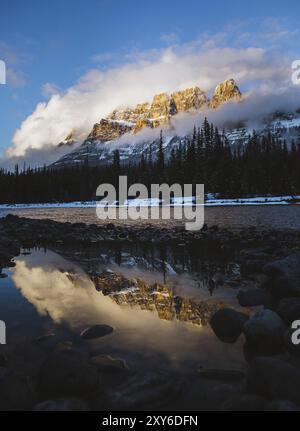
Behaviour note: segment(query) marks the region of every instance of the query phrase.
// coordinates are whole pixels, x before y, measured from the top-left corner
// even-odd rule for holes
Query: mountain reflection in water
[[[217,364],[221,357],[223,361],[234,361],[241,356],[241,342],[231,347],[219,342],[206,324],[210,314],[225,302],[232,300],[230,295],[223,297],[220,290],[216,298],[211,298],[210,292],[201,290],[196,280],[186,273],[175,277],[171,270],[166,284],[163,284],[162,274],[152,269],[139,268],[103,263],[107,256],[97,259],[95,255],[88,263],[94,262],[88,275],[86,271],[86,251],[77,251],[76,264],[65,256],[70,254],[70,250],[61,254],[51,251],[32,250],[30,255],[21,255],[16,260],[16,266],[12,270],[12,280],[27,301],[32,304],[41,316],[49,316],[55,325],[65,325],[77,334],[86,326],[102,323],[112,325],[116,329],[112,335],[96,341],[107,348],[145,352],[155,351],[166,354],[173,359],[190,359],[208,361],[210,365]],[[117,273],[122,282],[116,290],[108,291],[103,284],[113,286],[112,279]],[[130,282],[125,292],[123,282]],[[98,288],[102,273],[102,287]],[[95,280],[96,267],[98,272],[98,280]]]

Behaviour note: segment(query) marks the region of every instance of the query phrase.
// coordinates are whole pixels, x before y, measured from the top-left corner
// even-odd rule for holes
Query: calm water
[[[88,347],[125,359],[131,367],[160,366],[162,356],[175,367],[194,369],[198,366],[243,368],[242,339],[233,346],[222,343],[213,335],[208,325],[195,320],[195,308],[204,303],[209,307],[222,303],[235,306],[236,291],[225,286],[222,277],[237,277],[240,269],[229,259],[220,258],[212,262],[206,259],[200,254],[196,256],[184,251],[175,253],[171,250],[144,249],[134,245],[113,249],[104,245],[96,249],[31,250],[22,254],[15,259],[16,264],[14,268],[5,271],[10,277],[0,280],[0,318],[7,323],[7,341],[8,345],[34,339],[42,335],[54,332],[61,342],[70,342],[84,349],[88,345],[79,338],[82,329],[90,325],[104,323],[113,326],[115,330],[110,336],[89,342]],[[104,270],[124,275],[128,279],[141,278],[147,283],[158,283],[169,288],[161,297],[160,302],[153,305],[153,295],[144,295],[142,303],[125,292],[121,295],[107,294],[97,291],[87,272],[100,272]],[[189,305],[184,315],[169,315],[170,302],[174,296],[178,296]],[[170,306],[175,311],[175,301]]]
[[[222,305],[229,305],[237,308],[235,284],[239,286],[240,269],[233,256],[213,253],[212,258],[207,250],[191,249],[192,245],[172,247],[137,244],[103,244],[92,248],[61,248],[26,250],[15,259],[16,267],[5,270],[9,277],[0,280],[0,320],[5,320],[7,327],[7,345],[0,348],[0,352],[9,350],[14,346],[24,346],[14,358],[21,370],[29,374],[34,367],[35,352],[30,350],[37,337],[54,332],[56,342],[71,343],[78,348],[92,350],[122,358],[134,369],[172,368],[189,371],[200,367],[243,368],[245,363],[243,357],[243,336],[233,345],[220,342],[214,335],[207,324],[209,313]],[[300,206],[275,206],[212,207],[205,209],[205,221],[209,224],[216,224],[232,228],[241,228],[253,225],[264,228],[300,228]],[[159,283],[159,300],[154,292],[130,291],[104,293],[96,288],[89,275],[103,272],[110,271],[132,280],[141,279],[149,285]],[[94,209],[34,209],[1,211],[2,216],[9,212],[28,217],[41,218],[50,218],[60,221],[102,223],[96,218]],[[113,326],[114,332],[106,337],[87,342],[80,338],[80,333],[86,326],[104,323]],[[166,225],[178,223],[166,221]]]
[[[300,205],[247,205],[243,206],[209,207],[205,208],[205,222],[209,225],[217,225],[234,229],[255,226],[259,228],[298,229],[300,229]],[[59,221],[65,221],[91,223],[101,224],[104,221],[97,219],[95,208],[52,208],[50,209],[18,209],[0,210],[0,216],[4,216],[9,213],[13,213],[21,216],[35,218],[50,218]],[[168,227],[174,225],[182,224],[182,221],[172,220],[143,220],[138,223],[149,224],[158,224]],[[117,220],[113,222],[127,225],[135,224],[138,222],[127,220]]]

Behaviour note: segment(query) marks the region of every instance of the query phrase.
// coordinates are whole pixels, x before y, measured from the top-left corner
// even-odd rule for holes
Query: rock
[[[260,259],[250,259],[248,260],[247,260],[241,264],[241,273],[243,276],[247,276],[252,275],[252,274],[261,272],[265,262]]]
[[[264,305],[271,303],[273,299],[270,293],[264,289],[258,288],[243,288],[238,291],[237,297],[238,301],[241,306],[249,307],[253,306]]]
[[[66,397],[76,397],[85,399],[89,399],[98,392],[99,386],[99,377],[95,365],[91,364],[86,357],[82,354],[73,350],[64,350],[60,351],[56,351],[49,355],[47,359],[41,365],[38,375],[38,387],[39,393],[42,399],[46,399]]]
[[[230,100],[237,100],[237,101],[241,100],[241,93],[234,79],[230,79],[223,82],[216,87],[215,90],[213,97],[210,103],[211,108],[218,108],[221,104]]]
[[[176,378],[171,374],[162,370],[152,370],[144,369],[142,372],[135,374],[132,378],[121,383],[116,390],[113,389],[108,391],[107,395],[107,399],[109,402],[110,409],[121,410],[145,410],[151,406],[151,409],[169,409],[174,405],[182,390],[182,380],[178,374]]]
[[[115,358],[114,358],[109,355],[105,355],[100,354],[102,355],[98,355],[91,358],[91,362],[96,365],[99,371],[108,371],[127,370],[128,368],[127,364],[126,363],[123,359]]]
[[[103,324],[100,324],[89,327],[82,331],[80,335],[82,339],[87,340],[103,337],[113,332],[114,329],[111,326]]]
[[[295,329],[289,328],[288,328],[285,333],[284,336],[284,341],[285,349],[292,355],[300,357],[300,344],[295,344],[292,339],[292,335],[295,331]],[[299,339],[300,339],[299,335],[298,338]]]
[[[33,409],[33,411],[88,411],[90,410],[88,406],[83,400],[76,398],[61,398],[59,399],[52,399],[44,401],[36,405]]]
[[[0,411],[13,410],[26,410],[31,409],[34,401],[33,393],[30,389],[26,380],[15,375],[8,371],[4,368],[0,367],[0,370],[3,369],[3,372],[0,373]]]
[[[250,318],[246,315],[229,308],[224,308],[219,310],[214,314],[210,320],[210,325],[214,332],[217,337],[222,341],[231,343],[235,342],[242,332],[244,323]]]
[[[265,410],[266,411],[300,411],[300,410],[299,406],[298,406],[292,402],[287,400],[273,400],[266,405]]]
[[[205,397],[207,404],[209,410],[215,410],[213,411],[221,410],[223,405],[231,399],[235,399],[241,396],[241,392],[240,389],[228,383],[221,383],[208,387],[205,393]]]
[[[276,310],[278,314],[287,325],[290,325],[293,321],[298,320],[300,320],[300,298],[296,297],[293,297],[289,298],[285,298],[280,300],[277,307],[277,310]]]
[[[242,380],[246,377],[244,372],[240,370],[228,369],[209,369],[205,368],[203,369],[199,369],[198,371],[201,376],[207,378],[216,380],[220,380],[237,381]]]
[[[0,367],[5,367],[7,363],[7,358],[4,354],[0,354]]]
[[[288,297],[300,297],[300,252],[295,252],[283,259],[276,260],[272,262],[266,264],[263,268],[263,272],[270,277],[271,281],[272,290],[279,298]]]
[[[258,394],[272,400],[280,399],[284,399],[292,402],[298,404],[300,403],[300,373],[299,369],[287,362],[275,357],[262,357],[264,356],[256,358],[251,362],[248,375],[248,387],[250,392]]]
[[[221,410],[226,411],[263,411],[267,405],[267,401],[263,397],[254,395],[250,395],[244,394],[246,395],[241,395],[225,401],[221,406]]]
[[[248,346],[251,352],[256,355],[271,355],[283,351],[284,345],[284,335],[285,327],[283,322],[279,316],[271,310],[266,309],[258,312],[253,316],[244,324],[243,329]]]

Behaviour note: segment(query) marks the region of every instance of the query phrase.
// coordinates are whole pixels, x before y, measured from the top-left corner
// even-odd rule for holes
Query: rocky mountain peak
[[[96,124],[87,139],[90,140],[107,141],[116,139],[125,133],[130,132],[136,133],[146,127],[158,127],[170,122],[172,116],[182,112],[187,112],[205,108],[211,108],[215,109],[225,102],[232,99],[237,100],[241,100],[241,93],[236,83],[233,79],[229,79],[218,85],[215,90],[212,100],[210,101],[205,93],[197,86],[174,92],[170,95],[165,92],[154,95],[151,103],[146,102],[138,104],[134,107],[125,106],[114,110],[107,117]]]
[[[238,101],[241,100],[242,95],[234,79],[228,79],[218,85],[215,89],[213,97],[210,104],[211,108],[215,109],[218,108],[221,104],[226,102],[230,100],[234,100]]]
[[[195,86],[195,87],[185,89],[185,90],[174,92],[171,96],[174,102],[176,109],[176,113],[189,111],[190,110],[199,109],[207,105],[209,101],[206,95],[199,87]]]

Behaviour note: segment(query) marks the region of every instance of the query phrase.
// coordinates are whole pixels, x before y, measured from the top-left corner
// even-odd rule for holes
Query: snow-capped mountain
[[[142,130],[158,128],[164,126],[168,126],[163,137],[163,145],[166,158],[170,155],[171,149],[186,143],[188,138],[192,135],[192,129],[188,135],[178,136],[172,126],[172,119],[178,114],[185,112],[192,115],[201,110],[216,109],[221,105],[229,101],[242,101],[242,95],[235,81],[231,79],[225,81],[217,86],[211,100],[198,86],[170,94],[164,93],[157,94],[153,98],[152,103],[141,103],[134,107],[123,107],[114,111],[94,125],[92,130],[82,144],[56,161],[52,166],[58,168],[66,166],[72,166],[88,162],[90,166],[111,163],[116,149],[115,141],[122,137],[122,143],[117,145],[120,155],[120,161],[124,163],[140,161],[142,154],[147,155],[150,150],[154,160],[158,151],[160,139],[146,139],[143,134],[137,134]],[[287,114],[277,113],[264,120],[258,131],[261,135],[270,133],[272,136],[284,139],[289,143],[300,138],[300,113]],[[226,136],[232,146],[245,144],[253,130],[240,124],[237,128],[232,126],[226,129]],[[76,142],[72,133],[61,145],[69,145],[76,146]]]
[[[197,86],[170,94],[162,93],[154,95],[151,103],[141,103],[133,107],[123,107],[116,109],[107,116],[94,125],[92,130],[81,145],[55,162],[52,166],[59,167],[81,163],[88,159],[90,165],[111,162],[115,148],[112,142],[126,134],[130,136],[135,135],[143,129],[151,129],[170,124],[170,136],[164,136],[164,147],[166,152],[175,145],[185,141],[187,137],[172,136],[171,124],[172,118],[183,112],[191,113],[206,109],[216,109],[222,104],[230,100],[240,101],[243,97],[236,83],[232,78],[221,83],[217,86],[211,99]],[[137,144],[126,143],[119,147],[121,160],[140,158],[141,154],[151,148],[154,154],[158,148],[159,140],[136,140]],[[72,131],[67,138],[58,145],[65,145],[76,146]]]

